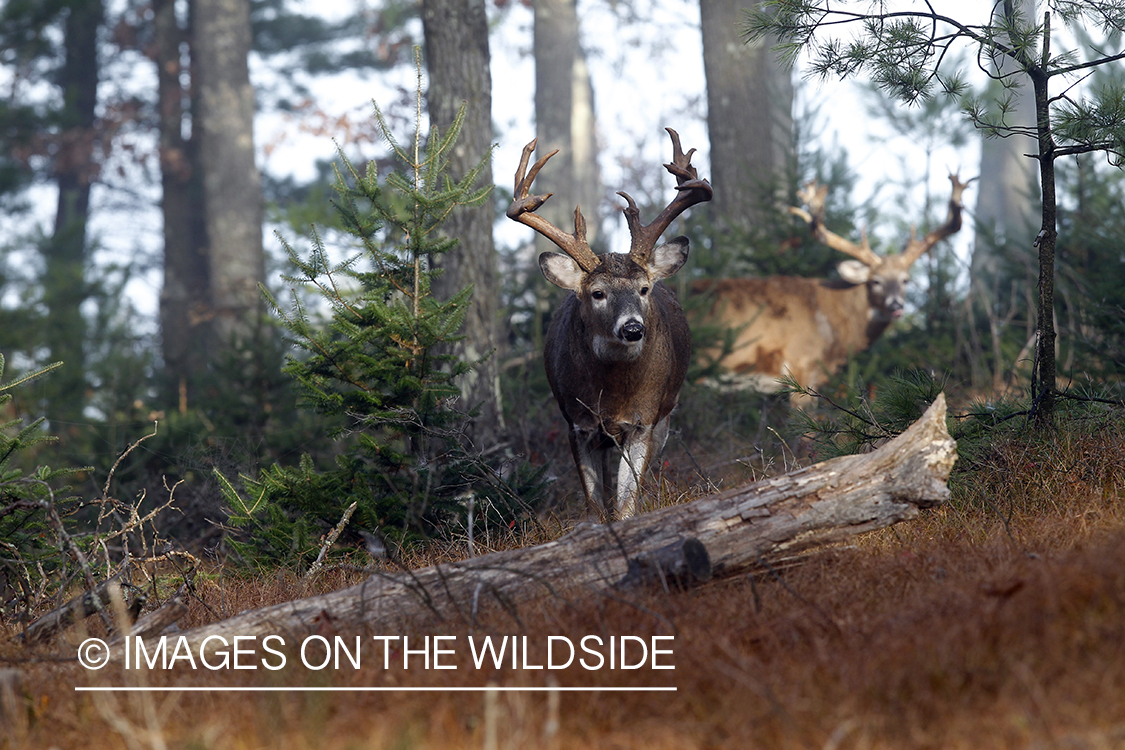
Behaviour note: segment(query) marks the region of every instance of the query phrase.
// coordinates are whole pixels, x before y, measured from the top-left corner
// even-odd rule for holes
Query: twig
[[[1058,391],[1057,396],[1067,399],[1084,402],[1100,403],[1122,407],[1125,407],[1125,401],[1121,400],[1110,399],[1091,396],[1082,396],[1069,393],[1062,391]]]
[[[335,527],[330,531],[321,547],[317,558],[304,577],[305,584],[309,583],[323,565],[323,562],[329,549],[336,540],[348,523],[357,506],[357,501],[354,501],[345,511],[341,519]]]
[[[122,461],[135,449],[144,441],[156,435],[158,430],[158,421],[154,421],[154,429],[153,433],[143,436],[135,441],[122,453],[118,457],[108,473],[106,481],[104,485],[102,494],[103,498],[108,498],[109,488],[116,470]]]
[[[173,485],[169,490],[169,496],[165,503],[155,508],[143,517],[139,516],[136,509],[144,499],[144,495],[136,506],[130,506],[130,518],[128,522],[123,525],[121,529],[110,533],[103,538],[106,541],[112,540],[138,529],[146,523],[154,519],[157,514],[170,507],[174,501],[174,495],[175,489],[185,480],[180,480]]]

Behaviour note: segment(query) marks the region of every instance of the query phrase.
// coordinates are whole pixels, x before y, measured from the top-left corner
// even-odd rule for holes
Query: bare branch
[[[1096,59],[1061,68],[1053,69],[1048,71],[1047,75],[1051,77],[1073,73],[1080,70],[1085,70],[1109,64],[1120,60],[1125,59],[1125,51],[1115,55]]]
[[[1053,155],[1057,157],[1071,156],[1100,151],[1104,151],[1125,158],[1125,154],[1117,150],[1119,145],[1113,142],[1098,142],[1100,143],[1082,144],[1065,147],[1056,148]]]

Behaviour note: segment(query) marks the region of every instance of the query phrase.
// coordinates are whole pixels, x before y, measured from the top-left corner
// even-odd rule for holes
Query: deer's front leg
[[[616,496],[616,519],[624,519],[637,514],[637,502],[640,492],[640,483],[653,452],[653,427],[649,425],[639,425],[628,431],[622,446],[622,455],[618,473]]]
[[[573,457],[580,476],[586,501],[586,511],[591,520],[601,521],[608,511],[605,465],[608,452],[603,444],[605,438],[596,430],[586,430],[573,425],[568,433]]]

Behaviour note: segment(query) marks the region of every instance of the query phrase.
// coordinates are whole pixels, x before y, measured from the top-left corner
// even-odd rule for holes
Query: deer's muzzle
[[[644,337],[645,329],[643,323],[637,320],[630,320],[623,325],[618,332],[618,336],[623,340],[629,342],[635,342],[640,340]]]

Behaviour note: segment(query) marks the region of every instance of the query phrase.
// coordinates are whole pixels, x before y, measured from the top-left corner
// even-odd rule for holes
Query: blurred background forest
[[[829,82],[815,89],[779,62],[769,43],[744,44],[742,4],[734,0],[664,3],[637,1],[361,0],[335,8],[277,0],[9,0],[0,11],[0,341],[6,384],[57,361],[64,365],[13,390],[2,417],[12,430],[31,425],[60,439],[2,458],[13,482],[34,466],[83,467],[67,479],[72,496],[136,499],[183,479],[160,534],[201,549],[306,563],[366,480],[356,528],[381,534],[434,532],[450,517],[503,529],[573,496],[578,487],[538,353],[558,292],[542,279],[534,258],[548,248],[504,218],[519,147],[538,136],[540,153],[561,148],[535,189],[557,196],[539,212],[562,228],[581,203],[595,251],[621,251],[618,189],[631,193],[646,213],[667,202],[672,183],[659,165],[670,158],[663,127],[676,128],[715,190],[714,202],[692,210],[679,230],[693,239],[689,265],[671,280],[690,310],[692,279],[785,274],[831,278],[840,258],[784,210],[810,178],[829,186],[827,226],[847,237],[866,229],[877,252],[899,252],[914,227],[926,232],[945,218],[947,168],[978,179],[967,193],[965,229],[916,263],[907,314],[822,390],[837,397],[875,394],[897,373],[916,367],[946,387],[956,405],[1027,395],[1035,333],[1039,191],[1033,141],[1025,135],[986,139],[964,119],[957,98],[939,96],[904,107],[873,88]],[[460,245],[391,252],[427,268],[424,292],[437,301],[458,300],[448,319],[463,321],[458,339],[433,341],[451,378],[428,398],[409,394],[410,418],[388,417],[400,385],[373,386],[386,397],[359,408],[340,379],[328,389],[312,341],[347,341],[349,330],[329,327],[352,296],[373,288],[371,239],[406,248],[390,214],[410,196],[378,192],[379,181],[404,165],[391,152],[369,102],[376,99],[389,133],[408,151],[416,122],[414,49],[424,68],[419,130],[461,131],[444,170],[496,188],[480,205],[454,211],[441,230]],[[1118,400],[1125,357],[1125,173],[1102,152],[1059,160],[1055,314],[1059,387]],[[660,482],[711,489],[733,470],[755,475],[785,452],[782,404],[755,394],[715,392],[697,383],[704,364],[688,376]],[[984,74],[968,79],[973,94],[1017,122],[1031,122],[1029,91],[1008,92]],[[1083,53],[1121,46],[1119,31],[1072,26],[1060,43]],[[276,537],[223,548],[231,523],[260,523],[268,510]],[[1090,70],[1071,93],[1123,85],[1125,68],[1120,61]],[[334,275],[352,284],[333,298],[306,282],[358,252],[361,260]],[[382,218],[370,226],[346,211],[350,188]],[[410,431],[439,412],[461,415],[446,432]],[[4,516],[13,535],[32,529],[31,510]],[[452,479],[432,467],[456,453]],[[697,348],[723,335],[700,326]]]

